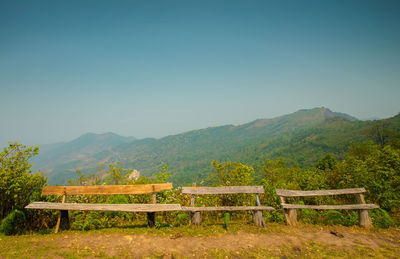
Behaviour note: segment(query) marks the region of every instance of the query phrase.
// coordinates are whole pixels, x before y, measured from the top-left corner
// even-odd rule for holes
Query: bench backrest
[[[264,193],[264,189],[263,186],[226,186],[224,187],[183,187],[182,189],[182,193],[185,194],[199,195],[216,194],[232,194],[247,193],[251,193],[255,194],[260,193]]]
[[[167,190],[172,189],[172,183],[163,183],[161,184],[152,184],[130,185],[104,185],[82,186],[47,186],[43,187],[41,195],[73,195],[96,194],[105,194],[109,195],[116,194],[145,194],[159,192],[163,190]]]
[[[278,196],[287,197],[297,197],[318,196],[338,195],[347,194],[360,194],[365,192],[367,191],[363,188],[353,188],[349,189],[345,189],[327,190],[304,191],[296,190],[288,190],[276,189],[276,192]]]

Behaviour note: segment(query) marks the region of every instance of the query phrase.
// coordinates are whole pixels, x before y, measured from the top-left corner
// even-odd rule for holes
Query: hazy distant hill
[[[227,161],[225,160],[239,161],[255,166],[260,165],[268,158],[284,157],[297,162],[302,166],[311,166],[323,155],[328,152],[332,153],[340,158],[351,143],[371,139],[370,130],[374,122],[370,121],[360,121],[353,117],[346,114],[333,112],[325,108],[316,108],[301,111],[271,119],[259,119],[249,123],[237,126],[229,125],[190,131],[185,133],[157,139],[152,138],[135,140],[131,138],[126,138],[110,133],[100,135],[92,134],[86,134],[68,143],[58,144],[52,149],[46,148],[46,152],[41,152],[36,160],[35,168],[50,171],[48,175],[50,184],[62,184],[73,175],[76,169],[95,172],[97,163],[106,163],[118,161],[126,168],[137,169],[144,175],[151,175],[161,166],[161,162],[167,162],[171,167],[174,182],[182,184],[194,181],[200,182],[211,169],[210,164],[212,160]],[[388,127],[400,129],[399,116],[386,120]]]
[[[136,139],[133,137],[123,137],[113,133],[97,134],[91,133],[87,133],[72,141],[65,143],[59,143],[41,146],[39,154],[33,161],[34,165],[33,169],[48,172],[49,183],[56,184],[64,183],[73,175],[75,170],[83,170],[97,167],[96,164],[111,161],[115,154],[112,149],[122,144],[131,142]]]

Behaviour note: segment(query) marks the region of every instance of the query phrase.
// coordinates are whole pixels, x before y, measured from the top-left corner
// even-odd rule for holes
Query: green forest
[[[384,228],[400,225],[400,132],[385,127],[385,121],[377,121],[369,130],[370,141],[353,143],[339,156],[326,153],[322,155],[314,150],[312,142],[304,145],[309,149],[306,154],[321,155],[313,165],[296,162],[296,157],[284,156],[257,161],[257,167],[250,162],[244,163],[245,159],[227,161],[215,160],[211,162],[211,171],[204,177],[195,181],[198,186],[218,186],[263,185],[266,193],[260,197],[262,205],[272,206],[277,209],[272,212],[264,212],[264,217],[267,222],[284,222],[284,218],[275,189],[316,190],[362,187],[367,190],[365,197],[367,202],[379,205],[380,209],[371,210],[370,214],[375,227]],[[47,177],[39,172],[32,172],[32,164],[30,160],[39,153],[39,147],[28,147],[15,142],[4,148],[0,155],[0,231],[6,234],[18,234],[30,231],[47,231],[55,226],[57,211],[47,211],[25,210],[24,207],[32,201],[53,201],[60,200],[59,196],[40,196],[41,188],[47,184]],[[171,180],[173,166],[163,161],[152,176],[142,176],[135,180],[129,179],[130,170],[117,161],[106,168],[107,177],[102,178],[84,171],[76,171],[74,176],[68,181],[70,185],[126,184],[163,183]],[[70,216],[73,229],[87,230],[91,229],[138,224],[146,219],[144,213],[94,212],[71,211]],[[354,211],[336,211],[330,210],[321,212],[305,209],[299,211],[299,220],[306,223],[327,225],[338,224],[346,226],[357,225],[359,215]],[[78,195],[70,198],[70,202],[103,203],[149,203],[152,195]],[[205,196],[198,200],[198,206],[229,205],[254,205],[254,197],[238,194],[227,199],[221,196]],[[180,187],[157,194],[157,203],[178,203],[187,206],[190,202],[190,196],[182,194]],[[180,212],[157,213],[157,224],[176,226],[188,224],[188,214]],[[353,197],[352,196],[311,198],[302,201],[308,204],[343,204],[350,201]],[[209,212],[203,216],[202,220],[212,222],[220,220],[225,215],[217,212]],[[251,216],[250,212],[234,212],[230,218],[250,221]],[[297,147],[288,145],[284,150]],[[250,154],[244,151],[246,157]],[[339,134],[340,130],[334,131]]]
[[[102,176],[98,168],[99,163],[107,165],[119,162],[122,168],[135,169],[145,176],[150,177],[162,167],[164,161],[169,165],[171,175],[169,181],[173,182],[175,187],[203,181],[213,169],[210,161],[231,161],[238,162],[251,166],[255,169],[256,180],[263,176],[260,169],[264,164],[265,160],[283,158],[290,164],[297,164],[302,168],[312,168],[325,154],[329,153],[339,161],[343,160],[350,145],[371,141],[375,143],[385,142],[400,130],[400,115],[386,119],[374,121],[360,121],[348,115],[333,112],[326,108],[315,108],[306,110],[300,110],[294,113],[270,119],[260,119],[241,125],[229,125],[195,130],[158,139],[149,138],[143,139],[134,139],[126,137],[122,137],[112,133],[100,134],[86,134],[72,141],[62,144],[40,146],[40,153],[32,158],[33,170],[45,172],[49,185],[63,185],[68,184],[68,180],[76,177],[75,171],[80,170],[90,174],[96,174]]]

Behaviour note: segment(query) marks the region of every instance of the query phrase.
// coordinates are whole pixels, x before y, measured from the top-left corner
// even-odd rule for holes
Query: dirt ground
[[[26,254],[36,257],[77,258],[75,257],[102,258],[129,258],[133,257],[168,258],[190,257],[199,258],[207,257],[212,258],[229,258],[233,257],[242,258],[252,257],[257,258],[324,257],[390,257],[395,258],[400,256],[400,229],[382,230],[364,230],[357,227],[324,227],[308,226],[296,227],[280,226],[263,233],[255,231],[239,231],[235,233],[218,233],[214,235],[205,235],[191,236],[177,232],[169,234],[164,232],[160,234],[146,233],[125,233],[125,231],[96,231],[92,232],[68,231],[62,232],[56,235],[52,234],[39,236],[32,236],[26,235],[14,240],[3,237],[1,242],[9,242],[9,249],[19,249],[19,253],[0,253],[0,257],[7,258],[24,255],[24,247],[28,249]]]
[[[244,233],[226,234],[215,237],[190,237],[177,234],[171,236],[163,237],[151,235],[125,235],[121,234],[99,235],[82,236],[68,235],[63,236],[61,243],[66,246],[87,246],[93,249],[97,248],[104,249],[109,256],[116,256],[123,251],[128,251],[132,254],[137,255],[155,254],[166,255],[180,254],[186,256],[191,256],[214,249],[231,250],[229,251],[243,250],[257,248],[265,248],[272,249],[287,246],[300,250],[304,243],[308,243],[313,242],[327,245],[341,249],[351,249],[354,247],[361,246],[371,248],[375,250],[388,245],[400,248],[400,240],[392,238],[388,236],[378,236],[356,233],[340,230],[327,230],[321,229],[313,232],[295,231],[291,231],[290,234],[272,234]],[[100,247],[99,248],[99,244],[104,244]]]

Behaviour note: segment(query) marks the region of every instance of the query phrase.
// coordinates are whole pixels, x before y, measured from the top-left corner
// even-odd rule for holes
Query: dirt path
[[[0,257],[8,258],[23,257],[40,257],[73,258],[79,257],[96,258],[123,257],[127,258],[158,257],[166,258],[187,257],[201,258],[205,257],[212,258],[229,258],[233,257],[242,258],[253,257],[257,258],[284,257],[353,257],[357,258],[366,257],[386,257],[397,258],[400,253],[400,229],[368,231],[359,228],[335,227],[320,227],[310,226],[296,227],[280,226],[267,232],[261,233],[254,231],[240,231],[236,233],[219,233],[215,235],[201,234],[197,237],[179,233],[168,234],[161,232],[157,234],[140,234],[122,230],[115,232],[109,230],[92,232],[68,231],[55,235],[28,235],[17,237],[2,238],[0,248],[9,250],[0,252]]]
[[[83,248],[94,251],[103,251],[108,256],[118,256],[123,254],[140,256],[141,255],[162,255],[170,257],[175,254],[191,257],[201,257],[201,255],[206,255],[211,251],[216,251],[221,250],[228,254],[238,251],[242,254],[247,250],[265,249],[272,255],[276,253],[280,256],[282,249],[293,255],[300,252],[304,249],[311,249],[313,245],[318,244],[322,249],[326,248],[341,251],[352,251],[355,249],[366,249],[365,253],[377,251],[383,248],[389,248],[400,252],[400,235],[386,235],[381,233],[377,234],[373,232],[364,233],[341,227],[342,228],[322,229],[315,228],[311,231],[295,228],[290,229],[286,228],[287,233],[246,233],[242,232],[231,234],[224,234],[217,236],[206,236],[194,237],[177,234],[166,236],[161,236],[146,234],[133,234],[129,235],[119,234],[111,234],[63,235],[59,242],[63,247],[72,248]],[[398,255],[397,252],[392,255]]]

